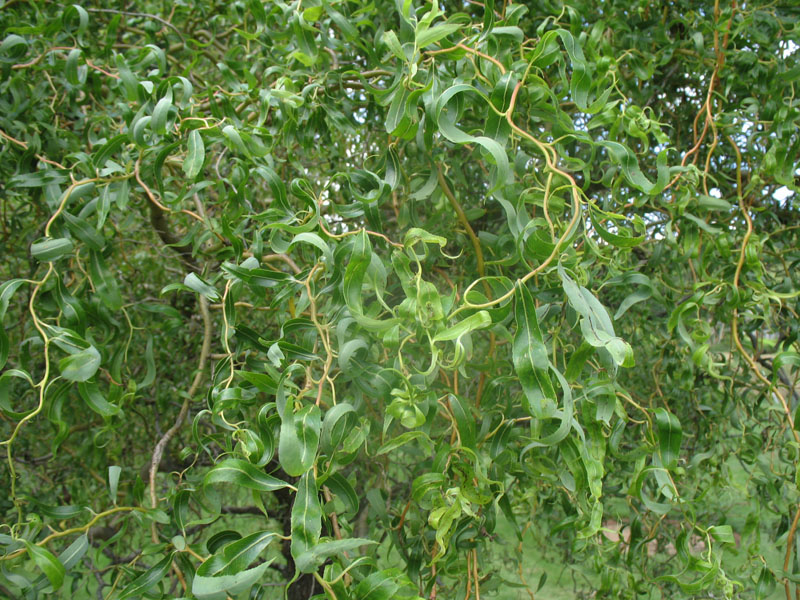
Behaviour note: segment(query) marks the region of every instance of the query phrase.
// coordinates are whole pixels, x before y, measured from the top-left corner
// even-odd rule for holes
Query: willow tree
[[[798,356],[800,82],[800,10],[796,2],[472,1],[161,1],[80,5],[8,0],[0,13],[0,223],[0,440],[1,453],[0,595],[18,598],[325,598],[332,599],[529,597],[570,585],[574,598],[793,597],[798,580]]]

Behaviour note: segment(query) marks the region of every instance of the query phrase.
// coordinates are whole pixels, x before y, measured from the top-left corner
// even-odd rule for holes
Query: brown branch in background
[[[17,139],[0,130],[0,137],[1,137],[20,146],[27,151],[29,145],[25,142]],[[61,169],[67,170],[67,167],[55,161],[53,161],[39,154],[36,154],[35,157],[41,161]]]
[[[725,63],[725,51],[727,47],[732,23],[738,8],[736,0],[732,4],[732,13],[720,47],[718,30],[714,28],[714,50],[717,58],[712,72],[704,102],[694,119],[693,128],[695,144],[683,157],[681,161],[681,167],[685,166],[688,158],[697,153],[711,126],[714,136],[712,145],[707,157],[704,173],[708,174],[711,156],[717,144],[716,124],[713,117],[711,104],[714,91],[719,81],[719,75]],[[702,131],[698,139],[697,132],[698,121],[704,112],[706,116]],[[720,18],[719,0],[715,0],[714,9],[715,24]],[[683,176],[683,172],[679,172],[668,184],[664,189],[669,189]],[[694,156],[693,164],[697,162],[698,156]]]
[[[87,12],[118,14],[128,16],[147,18],[154,20],[171,29],[179,36],[181,40],[185,42],[185,40],[182,34],[178,28],[170,22],[156,15],[147,13],[126,11],[113,9],[99,8],[87,8]]]
[[[735,346],[755,376],[767,386],[767,393],[771,392],[777,397],[781,404],[790,430],[796,443],[800,444],[800,435],[795,428],[795,424],[791,410],[782,393],[763,374],[757,362],[742,345],[738,331],[738,307],[733,310],[731,329],[731,333]],[[736,175],[738,204],[747,226],[735,271],[733,285],[734,290],[738,290],[740,278],[745,260],[747,246],[753,231],[753,223],[747,207],[744,202],[741,166],[742,158],[738,146],[730,136],[724,136],[733,148],[736,155]],[[784,564],[784,572],[788,572],[791,561],[792,551],[800,514],[800,505],[797,507],[787,537]],[[784,583],[786,600],[792,600],[790,580],[786,577]]]
[[[212,324],[208,308],[207,300],[201,295],[199,299],[199,305],[204,325],[204,334],[197,371],[175,422],[171,428],[165,432],[154,448],[150,464],[149,477],[151,508],[156,508],[158,504],[156,489],[156,475],[167,445],[176,434],[187,417],[191,400],[196,393],[203,379],[206,364],[210,351],[212,331]],[[155,522],[151,528],[153,543],[159,542]]]
[[[143,189],[149,201],[151,224],[161,240],[167,246],[172,247],[184,263],[191,271],[200,272],[201,269],[193,257],[191,244],[179,244],[179,239],[172,232],[165,216],[170,210],[158,201],[150,188],[142,181],[140,170],[140,159],[136,161],[134,168],[134,175],[136,180]],[[203,218],[189,211],[182,211],[189,213],[203,223]]]
[[[471,242],[476,256],[477,266],[477,270],[480,277],[485,277],[485,272],[484,259],[479,239],[470,224],[463,209],[445,180],[441,169],[437,164],[437,174],[439,185],[456,213],[459,221],[464,228]],[[486,281],[482,281],[484,289],[487,295],[487,300],[491,295],[491,290]]]
[[[266,262],[270,262],[281,261],[288,265],[292,270],[295,274],[299,274],[301,270],[291,257],[282,253],[277,254],[270,254],[262,256],[262,260]]]
[[[53,46],[35,58],[28,61],[29,62],[15,64],[11,66],[11,70],[18,70],[27,68],[38,65],[49,53],[56,51],[62,51],[73,50],[74,47],[70,46]]]
[[[192,244],[186,244],[180,245],[177,237],[171,232],[164,212],[151,202],[150,207],[150,218],[152,226],[164,244],[170,247],[177,253],[184,264],[192,271],[199,272],[200,268],[192,254]]]
[[[492,292],[488,283],[485,279],[485,264],[480,241],[470,224],[462,207],[449,187],[440,167],[437,164],[437,176],[439,184],[444,194],[448,199],[462,225],[471,241],[476,257],[478,274],[481,278],[481,282],[488,300],[492,300]],[[482,372],[480,376],[476,393],[476,406],[480,406],[481,399],[485,385],[486,372]],[[489,350],[488,355],[490,359],[493,356],[496,342],[495,334],[491,332]]]

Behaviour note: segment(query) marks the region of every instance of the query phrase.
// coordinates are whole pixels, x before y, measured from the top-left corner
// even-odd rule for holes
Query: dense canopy
[[[71,4],[7,0],[0,11],[0,498],[0,596],[13,598],[378,599],[399,598],[787,598],[800,594],[800,414],[800,300],[800,5],[794,1],[402,0],[181,0]]]

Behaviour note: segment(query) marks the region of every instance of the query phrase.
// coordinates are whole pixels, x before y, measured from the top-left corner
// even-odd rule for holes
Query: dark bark
[[[275,496],[280,505],[279,514],[274,517],[281,522],[283,535],[288,538],[291,534],[291,512],[294,499],[294,493],[286,487],[275,491]],[[302,574],[288,589],[287,600],[306,600],[312,596],[317,586],[313,574]],[[286,562],[285,566],[280,570],[288,582],[295,574],[295,564],[291,552],[291,540],[285,538],[282,542],[281,552]]]
[[[193,257],[191,244],[178,245],[180,240],[171,232],[165,214],[159,207],[150,202],[150,217],[151,223],[157,234],[164,244],[170,247],[177,253],[184,264],[192,271],[198,273],[200,272],[200,267]]]

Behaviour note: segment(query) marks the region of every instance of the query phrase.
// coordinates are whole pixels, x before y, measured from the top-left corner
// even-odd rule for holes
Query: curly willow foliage
[[[0,458],[0,597],[380,600],[391,598],[800,598],[799,472],[800,184],[800,6],[796,1],[384,0],[176,0],[76,4],[7,0],[0,11]]]

